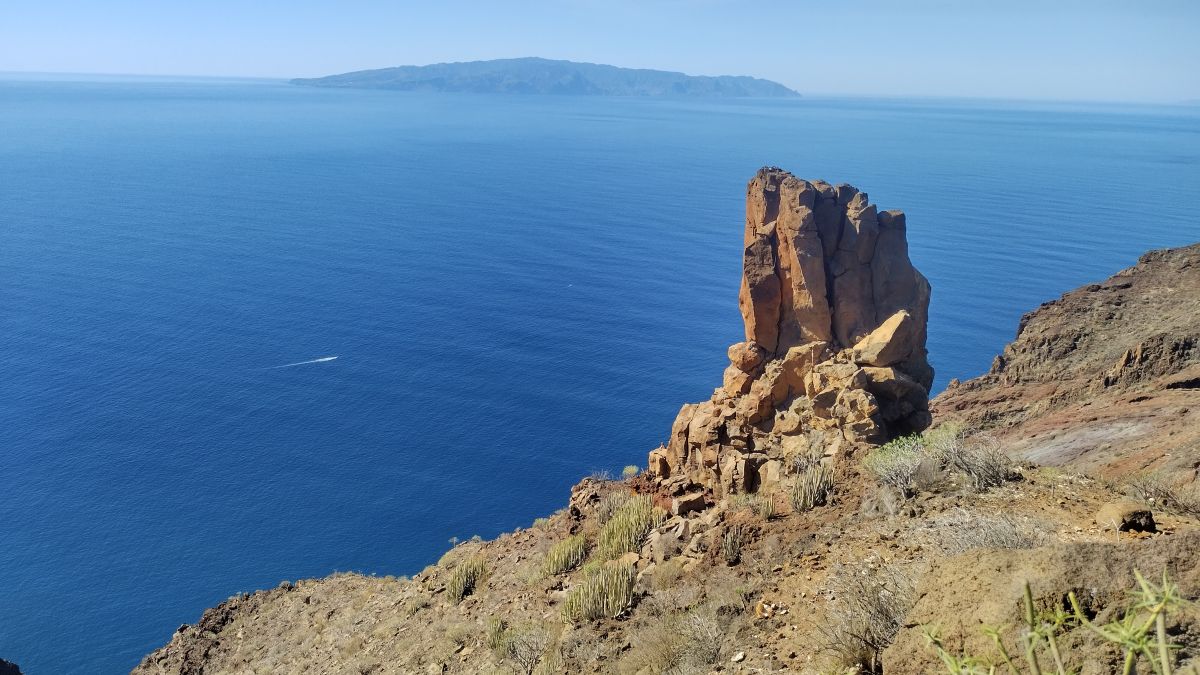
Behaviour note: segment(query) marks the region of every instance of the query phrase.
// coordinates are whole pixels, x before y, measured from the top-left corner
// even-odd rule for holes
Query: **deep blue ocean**
[[[34,675],[122,673],[211,606],[236,593],[339,571],[408,575],[439,558],[451,537],[496,536],[563,506],[572,483],[592,472],[645,463],[646,452],[664,440],[680,404],[706,398],[720,381],[727,345],[742,338],[737,304],[745,183],[761,165],[780,165],[802,176],[856,184],[881,207],[907,211],[912,257],[934,286],[929,346],[938,384],[984,372],[1027,309],[1133,263],[1141,251],[1200,240],[1200,108],[933,100],[709,101],[421,94],[303,88],[270,81],[9,78],[0,80],[0,654]],[[336,360],[275,368],[332,355]]]

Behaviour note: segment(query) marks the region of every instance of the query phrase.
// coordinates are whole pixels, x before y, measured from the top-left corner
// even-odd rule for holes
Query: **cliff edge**
[[[1015,454],[1044,465],[1069,467],[1111,477],[1150,470],[1189,473],[1193,480],[1200,465],[1200,245],[1147,252],[1134,265],[1105,280],[1071,291],[1022,317],[1015,340],[1006,346],[985,375],[963,382],[954,381],[933,403],[934,415],[941,421],[955,420],[996,435]]]

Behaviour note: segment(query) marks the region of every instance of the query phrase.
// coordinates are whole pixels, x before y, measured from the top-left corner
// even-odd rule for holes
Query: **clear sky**
[[[538,56],[708,74],[747,74],[773,79],[807,94],[914,95],[1169,102],[1200,99],[1200,0],[825,0],[536,0],[505,2],[501,0],[339,0],[0,0],[0,71],[290,77],[319,75],[395,65],[522,56]]]

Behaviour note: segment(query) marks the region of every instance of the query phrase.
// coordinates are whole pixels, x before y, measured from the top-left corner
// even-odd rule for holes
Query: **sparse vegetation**
[[[986,548],[1011,549],[1026,549],[1033,548],[1043,543],[1044,538],[1028,526],[1023,525],[1014,517],[1004,514],[990,515],[959,509],[954,513],[946,517],[933,520],[930,525],[936,529],[936,536],[948,554],[956,554],[975,549]]]
[[[776,514],[776,506],[773,495],[760,492],[758,493],[744,493],[734,496],[731,500],[730,504],[733,509],[749,509],[757,516],[767,521],[771,520]]]
[[[641,471],[640,467],[633,465],[628,465],[623,468],[622,473],[622,477],[627,480],[631,479],[639,475]]]
[[[562,612],[565,619],[573,623],[616,617],[625,611],[632,603],[636,578],[634,566],[611,563],[600,564],[591,574],[586,574],[582,583],[571,591],[564,602]]]
[[[734,524],[729,527],[722,538],[721,550],[723,558],[728,565],[736,565],[741,559],[742,549],[748,538],[748,533],[744,525],[740,524]]]
[[[1139,672],[1151,672],[1157,675],[1173,675],[1176,663],[1171,653],[1179,648],[1170,642],[1166,621],[1167,613],[1184,603],[1177,587],[1164,574],[1161,585],[1155,585],[1135,571],[1138,588],[1134,592],[1134,601],[1123,613],[1121,618],[1102,626],[1095,624],[1081,608],[1073,591],[1068,593],[1069,611],[1059,606],[1049,611],[1036,612],[1029,583],[1025,583],[1024,628],[1021,634],[1021,645],[1015,651],[1006,646],[999,629],[986,627],[983,632],[993,641],[995,653],[991,656],[959,655],[946,649],[935,627],[925,627],[925,637],[951,675],[983,675],[997,672],[1001,664],[1013,675],[1039,675],[1051,672],[1062,675],[1079,671],[1072,667],[1072,654],[1060,648],[1060,639],[1066,630],[1082,628],[1119,650],[1123,657],[1121,675],[1132,675]],[[1139,663],[1145,663],[1148,669],[1139,669]]]
[[[1160,474],[1154,473],[1139,473],[1127,481],[1127,490],[1131,495],[1148,503],[1153,507],[1193,517],[1200,517],[1200,487],[1195,483],[1188,483],[1177,480],[1172,480]]]
[[[956,435],[958,442],[951,446],[953,452],[941,453],[939,457],[945,465],[960,472],[969,478],[974,489],[981,492],[999,486],[1014,478],[1015,472],[1013,461],[1004,453],[997,440],[986,436],[974,436],[970,442],[964,442]]]
[[[809,464],[796,478],[791,491],[791,504],[794,512],[803,512],[827,504],[833,485],[832,472],[822,463]]]
[[[880,673],[880,658],[884,649],[892,643],[903,624],[903,620],[915,599],[915,587],[913,577],[903,569],[876,561],[869,561],[859,565],[842,567],[833,578],[832,590],[835,600],[830,609],[826,623],[818,628],[825,636],[825,648],[835,654],[843,666],[856,669],[863,673]]]
[[[600,559],[607,560],[616,558],[626,553],[639,550],[648,532],[665,518],[665,513],[654,506],[649,496],[637,495],[629,498],[626,503],[616,510],[600,532],[596,554]]]
[[[486,573],[486,564],[480,557],[473,557],[460,562],[453,572],[447,584],[447,595],[455,603],[461,602],[464,598],[472,593],[483,579]]]
[[[640,629],[634,636],[632,649],[622,662],[622,670],[630,672],[673,673],[708,672],[708,666],[718,660],[724,635],[724,627],[720,616],[708,606],[692,610],[660,616]]]
[[[928,455],[919,435],[897,438],[867,454],[863,461],[865,468],[882,483],[898,489],[906,496],[912,496],[916,491],[916,477],[923,462],[927,461]]]
[[[894,487],[908,497],[933,486],[940,471],[951,471],[963,475],[976,491],[985,491],[1014,478],[1016,474],[1014,465],[995,439],[981,435],[968,437],[959,426],[947,424],[924,433],[898,438],[870,452],[864,459],[864,467],[882,483]]]
[[[552,633],[549,627],[542,623],[525,623],[512,628],[503,620],[494,618],[488,621],[486,632],[486,643],[496,656],[510,663],[521,673],[532,675],[538,668],[553,641]]]
[[[543,566],[543,572],[547,575],[559,574],[573,569],[583,562],[586,557],[587,549],[587,541],[583,534],[571,536],[551,547],[546,556]]]
[[[759,493],[751,503],[751,507],[755,514],[765,521],[769,521],[775,517],[776,513],[776,504],[773,495]]]

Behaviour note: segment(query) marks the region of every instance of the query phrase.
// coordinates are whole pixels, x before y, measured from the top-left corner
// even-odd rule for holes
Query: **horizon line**
[[[1130,105],[1189,107],[1200,106],[1200,99],[1132,99],[1128,100],[1110,99],[1036,97],[1026,96],[939,94],[895,94],[804,91],[789,87],[800,95],[797,100],[818,98],[825,99],[847,98],[853,99],[900,100],[945,100],[1075,104]],[[38,76],[178,80],[228,80],[265,81],[287,83],[294,79],[321,78],[329,75],[289,76],[204,74],[175,73],[167,74],[120,72],[21,70],[0,69],[0,80],[9,75],[30,77],[30,81],[43,81],[32,79]],[[507,57],[502,59],[479,59],[475,61],[508,60],[519,58],[544,58],[540,57]],[[402,66],[384,66],[375,68],[366,68],[361,70],[377,70]],[[441,62],[426,65],[438,65],[444,63],[470,63],[471,61]],[[388,91],[384,89],[357,88],[363,90]],[[634,70],[655,70],[646,68],[628,68]],[[768,79],[755,76],[745,76],[757,79]],[[461,94],[469,92],[439,92]],[[392,93],[406,93],[401,90]],[[343,73],[362,71],[352,70]]]

